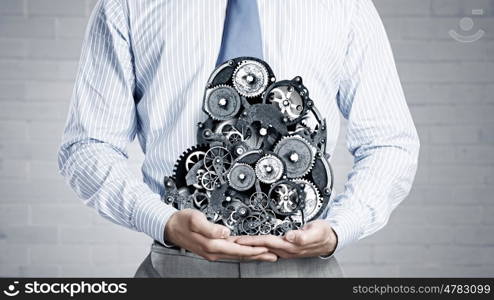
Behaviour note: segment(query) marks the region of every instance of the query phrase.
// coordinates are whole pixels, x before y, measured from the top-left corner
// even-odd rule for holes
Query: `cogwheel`
[[[290,121],[294,121],[300,117],[304,111],[304,103],[303,99],[300,95],[295,89],[295,88],[289,85],[284,86],[279,86],[273,89],[269,93],[269,98],[270,102],[277,106],[285,117]]]
[[[313,146],[305,139],[298,135],[288,136],[282,138],[276,145],[273,152],[278,155],[282,159],[286,166],[287,177],[293,179],[303,177],[309,173],[313,166],[317,149]]]
[[[216,120],[227,120],[232,118],[240,111],[241,105],[241,100],[239,95],[237,91],[231,87],[226,85],[220,85],[207,90],[204,103],[204,109],[211,117]]]
[[[254,170],[250,165],[242,163],[237,163],[231,167],[229,172],[227,176],[230,186],[234,189],[238,191],[244,191],[248,190],[254,186],[256,178],[256,175]]]
[[[173,179],[178,187],[186,186],[186,177],[188,172],[192,166],[193,161],[199,156],[201,156],[200,152],[204,152],[208,150],[209,146],[204,144],[199,144],[201,145],[196,145],[189,148],[180,155],[174,166],[173,171]]]
[[[255,167],[255,172],[257,177],[261,182],[269,184],[273,183],[277,181],[282,177],[284,170],[283,162],[277,157],[270,154],[268,154],[258,160]]]
[[[233,85],[240,95],[250,98],[258,96],[268,88],[269,77],[268,71],[264,65],[256,61],[252,60],[243,60],[236,69],[233,74]]]
[[[305,202],[303,210],[303,214],[305,222],[311,221],[317,214],[323,205],[323,200],[320,195],[319,191],[315,185],[311,182],[307,180],[303,179],[295,179],[291,181],[303,186],[303,189],[305,193]]]

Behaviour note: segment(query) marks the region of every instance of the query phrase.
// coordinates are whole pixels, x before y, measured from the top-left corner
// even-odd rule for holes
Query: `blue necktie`
[[[228,0],[221,47],[216,66],[231,59],[241,56],[248,56],[262,59],[262,45],[259,18],[257,6],[257,0]]]

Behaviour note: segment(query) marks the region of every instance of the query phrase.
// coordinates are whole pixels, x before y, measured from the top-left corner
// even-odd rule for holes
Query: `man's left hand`
[[[282,258],[292,258],[305,257],[326,256],[332,254],[336,248],[337,242],[337,237],[335,233],[326,221],[320,220],[316,220],[306,224],[302,229],[289,231],[284,237],[271,235],[249,236],[242,236],[237,239],[236,243],[243,245],[267,247],[273,253]]]

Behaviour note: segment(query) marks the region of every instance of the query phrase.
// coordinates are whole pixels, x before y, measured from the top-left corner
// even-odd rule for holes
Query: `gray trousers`
[[[286,277],[311,278],[320,277],[326,278],[343,276],[342,271],[338,263],[334,257],[326,260],[318,258],[280,259],[276,263],[253,261],[222,260],[211,262],[193,253],[183,250],[173,249],[164,247],[158,243],[154,243],[151,247],[151,251],[141,264],[134,277],[141,278],[161,277],[182,278],[192,278],[205,277],[212,278],[216,277],[237,278]]]

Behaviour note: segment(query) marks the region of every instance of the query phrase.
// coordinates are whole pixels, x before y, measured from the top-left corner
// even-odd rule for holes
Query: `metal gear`
[[[204,165],[208,171],[214,171],[214,172],[220,180],[220,182],[224,183],[224,177],[227,173],[233,163],[233,159],[230,153],[226,148],[220,146],[216,146],[211,148],[205,153],[204,160]]]
[[[293,86],[287,85],[282,85],[284,86],[279,86],[273,89],[269,92],[268,99],[272,104],[277,106],[285,117],[290,121],[294,121],[300,117],[304,111],[304,103],[303,99]]]
[[[236,163],[231,167],[227,177],[229,183],[232,188],[238,191],[244,191],[248,190],[254,186],[256,178],[256,174],[254,170],[250,165],[242,163]]]
[[[250,98],[258,96],[265,91],[268,86],[269,80],[269,75],[268,71],[264,65],[259,62],[252,60],[243,60],[239,65],[234,72],[232,80],[235,88],[238,91],[240,95]]]
[[[262,182],[267,184],[271,184],[279,180],[283,176],[284,168],[283,163],[278,157],[268,154],[258,160],[255,167],[255,172],[258,179]]]
[[[231,87],[226,85],[219,85],[207,91],[204,103],[204,109],[213,119],[218,120],[227,120],[232,118],[239,112],[242,105],[240,97],[237,91]]]
[[[201,145],[196,145],[189,148],[180,155],[174,166],[172,179],[175,181],[176,186],[179,187],[186,186],[186,177],[189,171],[194,166],[193,162],[197,159],[201,152],[205,152],[210,147],[205,144],[199,144]]]
[[[306,140],[299,136],[296,135],[292,136],[283,137],[276,145],[273,152],[278,155],[282,159],[286,166],[287,178],[300,178],[308,174],[312,168],[315,160],[317,149],[314,147]]]
[[[259,233],[262,223],[258,215],[248,215],[242,220],[241,224],[241,228],[242,232],[248,235],[256,235]]]
[[[317,214],[323,205],[323,200],[320,195],[319,191],[315,185],[311,182],[307,180],[303,179],[295,179],[291,181],[303,186],[303,189],[305,194],[305,198],[303,212],[303,217],[306,222],[311,221]]]
[[[251,195],[251,196],[247,202],[247,205],[251,208],[255,210],[264,210],[268,208],[269,204],[269,199],[267,195],[263,192],[256,192]]]
[[[276,214],[281,215],[287,216],[295,214],[299,209],[303,208],[304,192],[302,188],[296,183],[291,181],[284,180],[273,184],[269,192],[268,196],[270,200],[270,207]]]
[[[205,189],[211,191],[215,189],[218,183],[219,179],[215,172],[213,171],[208,171],[201,176],[201,183],[204,188]]]

